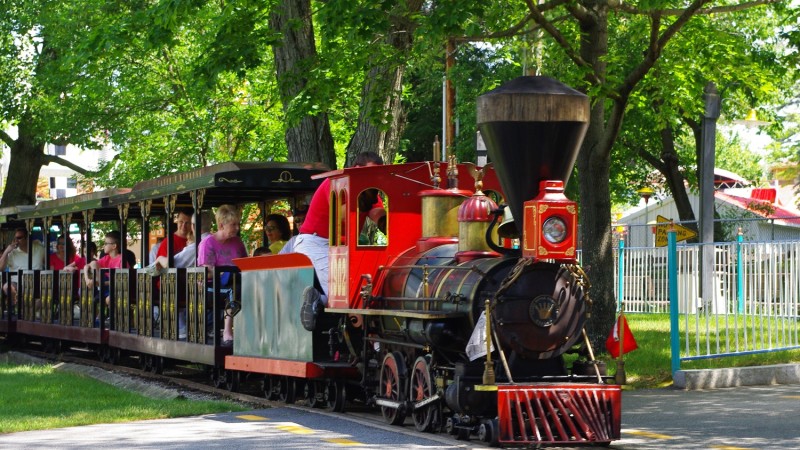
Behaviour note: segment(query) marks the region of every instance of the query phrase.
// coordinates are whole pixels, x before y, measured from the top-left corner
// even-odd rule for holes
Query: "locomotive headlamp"
[[[544,221],[542,228],[542,232],[544,239],[553,244],[557,244],[563,242],[567,236],[567,226],[565,222],[562,218],[555,216],[556,217],[551,217]]]
[[[524,257],[531,257],[537,260],[553,260],[557,262],[572,263],[576,262],[577,208],[577,203],[568,199],[563,193],[564,185],[562,180],[546,180],[540,182],[539,192],[535,199],[524,202],[522,250]]]

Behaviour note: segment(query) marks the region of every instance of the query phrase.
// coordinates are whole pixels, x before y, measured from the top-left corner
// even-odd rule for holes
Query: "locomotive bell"
[[[508,239],[516,239],[520,237],[517,227],[515,223],[514,218],[511,213],[511,209],[507,206],[505,206],[503,212],[503,218],[500,224],[497,229],[497,233],[500,237]]]
[[[479,97],[477,101],[477,122],[513,217],[520,219],[523,215],[523,203],[536,197],[539,192],[539,183],[544,180],[561,180],[566,185],[571,173],[584,136],[588,127],[590,110],[589,100],[587,96],[549,77],[523,76],[515,79]],[[514,227],[521,232],[521,223],[518,219]]]

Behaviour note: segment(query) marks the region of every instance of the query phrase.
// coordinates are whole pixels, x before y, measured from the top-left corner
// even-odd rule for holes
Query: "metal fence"
[[[615,252],[615,287],[626,313],[670,313],[670,297],[676,300],[680,337],[679,360],[684,361],[697,359],[800,348],[800,241],[744,242],[743,236],[737,242],[709,244],[683,244],[674,246],[674,269],[669,268],[670,247],[627,247],[620,245]],[[701,298],[702,277],[707,275],[701,269],[701,253],[706,250],[714,252],[714,267],[709,298]],[[672,297],[669,288],[672,279],[676,292]]]

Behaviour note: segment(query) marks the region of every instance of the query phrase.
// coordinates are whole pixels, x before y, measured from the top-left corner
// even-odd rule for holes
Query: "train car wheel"
[[[323,390],[324,408],[333,412],[344,412],[345,408],[346,392],[345,383],[341,381],[332,381],[325,383]]]
[[[277,400],[280,395],[280,381],[279,377],[269,375],[265,375],[263,382],[262,388],[264,392],[265,398],[269,400]]]
[[[106,359],[109,364],[115,365],[119,362],[120,358],[120,353],[119,349],[109,348],[108,349]]]
[[[215,367],[212,372],[212,385],[216,388],[221,389],[226,386],[227,380],[227,373],[225,369],[220,367]]]
[[[156,374],[163,374],[165,362],[164,364],[164,358],[160,356],[154,356],[152,359],[151,368],[152,372]]]
[[[409,399],[414,404],[433,397],[434,392],[429,361],[431,357],[425,356],[420,356],[415,362],[411,373]],[[433,419],[438,410],[437,406],[434,402],[419,408],[412,407],[411,415],[417,430],[421,432],[426,432],[431,430]]]
[[[405,400],[404,377],[405,367],[402,355],[397,352],[389,353],[385,356],[381,367],[378,397],[380,398],[400,403]],[[399,425],[404,422],[406,413],[403,407],[382,406],[381,409],[384,420],[391,425]]]
[[[304,397],[311,408],[321,408],[327,405],[324,399],[324,382],[318,381],[309,381],[304,384]]]
[[[238,392],[241,378],[241,372],[228,370],[226,378],[226,387],[228,391],[233,392]]]
[[[278,399],[284,403],[291,404],[295,403],[296,399],[295,381],[290,377],[285,376],[280,378],[279,384],[280,383]]]

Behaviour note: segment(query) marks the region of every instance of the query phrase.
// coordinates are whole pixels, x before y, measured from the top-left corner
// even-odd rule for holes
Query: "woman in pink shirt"
[[[217,266],[226,266],[233,265],[233,259],[247,256],[246,248],[239,236],[241,213],[234,205],[221,205],[216,212],[217,231],[201,241],[198,247],[198,266],[205,266],[212,270]],[[232,316],[225,314],[222,341],[222,346],[231,346],[233,341]]]

